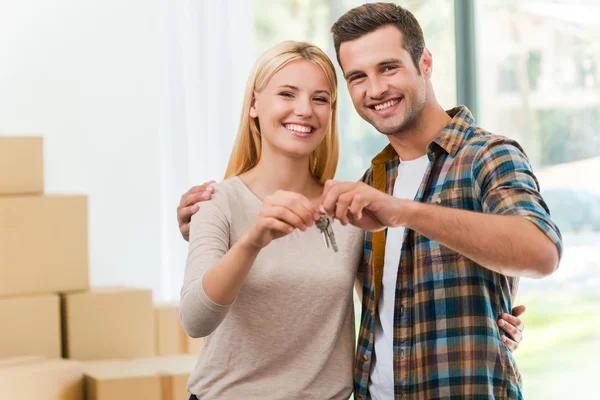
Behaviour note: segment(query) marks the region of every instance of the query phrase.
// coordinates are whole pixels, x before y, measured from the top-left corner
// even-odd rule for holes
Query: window
[[[479,116],[479,124],[490,131],[517,139],[529,156],[554,219],[562,231],[565,247],[560,269],[549,278],[541,280],[522,279],[517,303],[527,305],[529,310],[525,317],[527,336],[516,356],[524,381],[525,398],[532,399],[586,398],[592,392],[597,362],[588,355],[600,349],[599,329],[600,300],[600,189],[597,184],[600,167],[600,18],[600,7],[596,1],[535,1],[519,0],[507,2],[484,0],[476,2]]]

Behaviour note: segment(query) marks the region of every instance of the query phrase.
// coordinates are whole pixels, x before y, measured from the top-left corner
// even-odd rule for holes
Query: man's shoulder
[[[472,154],[483,154],[486,150],[491,151],[495,151],[507,147],[515,148],[522,152],[523,150],[519,143],[514,139],[501,135],[493,133],[490,131],[480,127],[472,125],[466,133],[460,150],[464,155],[465,153]]]

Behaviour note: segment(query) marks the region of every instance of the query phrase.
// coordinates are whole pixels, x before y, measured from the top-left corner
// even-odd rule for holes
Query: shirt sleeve
[[[531,165],[519,144],[513,140],[499,136],[480,148],[475,156],[474,169],[475,183],[478,190],[483,212],[504,215],[518,215],[523,216],[539,228],[555,244],[561,258],[563,249],[561,233],[555,223],[551,220],[550,211],[542,197],[537,179],[533,173]]]
[[[180,318],[183,328],[190,337],[205,337],[214,331],[224,319],[233,303],[228,305],[220,305],[208,298],[204,290],[202,281],[205,273],[217,263],[229,250],[230,214],[225,202],[226,196],[222,193],[217,193],[217,188],[210,201],[199,203],[199,211],[192,217],[190,225],[189,249],[180,301]]]

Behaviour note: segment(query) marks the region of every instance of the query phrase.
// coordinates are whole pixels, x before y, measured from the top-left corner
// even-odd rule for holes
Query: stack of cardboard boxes
[[[43,143],[40,137],[0,137],[0,398],[15,400],[32,398],[54,400],[113,400],[139,398],[170,400],[185,396],[185,382],[194,365],[201,346],[201,340],[188,338],[180,326],[177,304],[153,305],[151,290],[127,288],[89,288],[88,253],[87,198],[83,196],[44,196],[43,165]]]

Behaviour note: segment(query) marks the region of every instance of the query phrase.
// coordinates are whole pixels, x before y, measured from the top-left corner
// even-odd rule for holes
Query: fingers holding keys
[[[354,182],[343,182],[328,180],[325,184],[325,186],[321,202],[322,207],[326,214],[339,220],[343,225],[347,225],[353,217],[353,215],[349,215],[351,212],[350,207],[354,201],[354,197],[358,194],[361,184]]]
[[[283,191],[279,191],[274,194],[265,198],[257,219],[247,238],[252,246],[263,248],[273,240],[284,236],[291,233],[295,229],[305,231],[314,224],[319,215],[316,209],[306,197],[297,193]]]
[[[187,241],[189,240],[189,225],[192,215],[198,211],[199,207],[197,203],[204,201],[209,200],[214,192],[214,187],[212,186],[216,181],[210,181],[201,185],[195,186],[182,195],[180,201],[179,205],[177,208],[177,217],[179,228],[183,238]]]
[[[269,206],[276,213],[273,216],[303,231],[314,225],[315,222],[319,215],[316,209],[305,196],[297,193],[284,191],[278,191],[274,195],[266,197],[264,201],[264,206]]]

